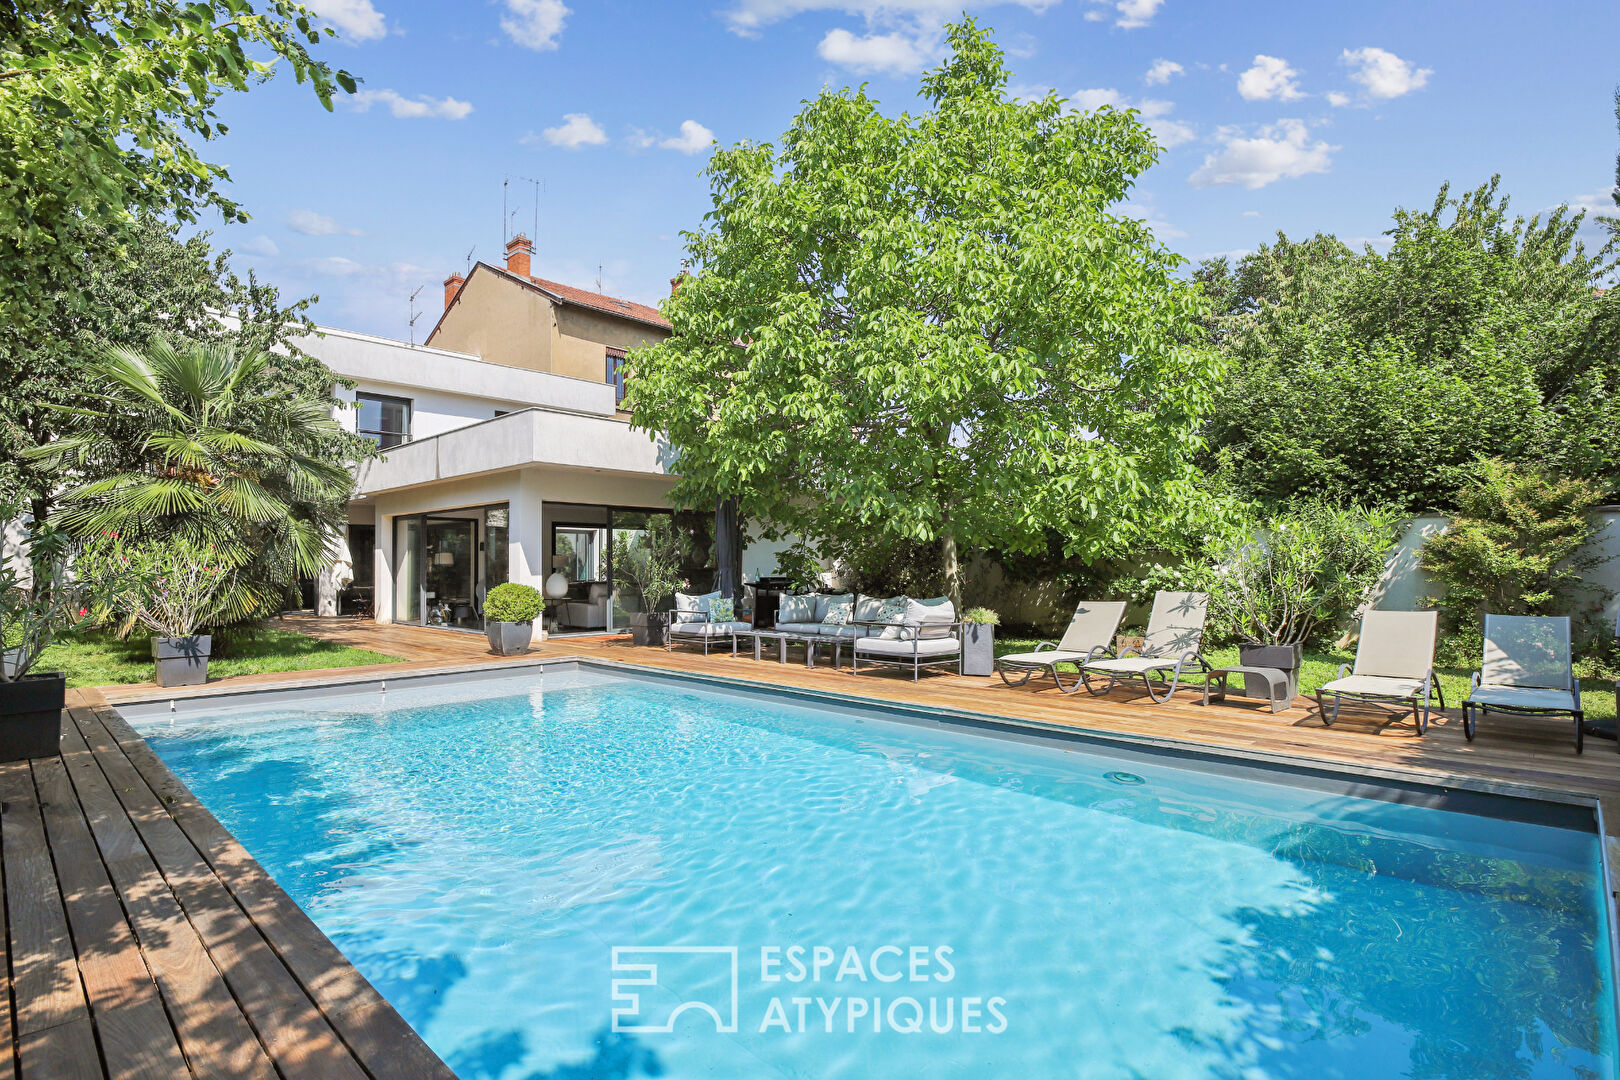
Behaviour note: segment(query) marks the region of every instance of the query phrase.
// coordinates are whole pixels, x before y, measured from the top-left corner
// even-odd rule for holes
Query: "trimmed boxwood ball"
[[[485,603],[485,615],[487,620],[493,622],[532,622],[545,607],[541,593],[532,586],[508,582],[496,586],[488,592]]]

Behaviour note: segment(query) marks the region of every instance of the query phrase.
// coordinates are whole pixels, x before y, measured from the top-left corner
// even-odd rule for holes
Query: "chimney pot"
[[[444,304],[446,311],[451,306],[465,280],[464,276],[459,273],[452,273],[444,282]]]
[[[526,279],[531,277],[531,259],[533,251],[533,245],[526,234],[519,233],[506,244],[506,267],[509,272]]]

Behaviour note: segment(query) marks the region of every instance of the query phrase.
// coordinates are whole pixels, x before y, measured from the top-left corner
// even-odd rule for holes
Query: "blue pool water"
[[[678,683],[575,671],[134,722],[153,747],[464,1080],[688,1078],[1131,1078],[1527,1080],[1616,1077],[1616,1042],[1597,841],[1586,835],[936,729],[856,712]]]

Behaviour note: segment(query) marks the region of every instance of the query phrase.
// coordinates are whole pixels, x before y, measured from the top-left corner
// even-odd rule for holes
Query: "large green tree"
[[[280,395],[333,408],[331,373],[296,347],[296,336],[315,330],[306,313],[312,298],[283,305],[276,289],[250,274],[245,279],[231,272],[227,252],[214,252],[207,233],[181,238],[177,226],[148,214],[124,223],[72,225],[78,258],[49,266],[42,284],[51,294],[73,298],[32,319],[0,322],[0,497],[26,505],[36,520],[46,520],[52,513],[64,481],[47,460],[28,453],[66,432],[64,409],[91,403],[95,387],[89,369],[109,346],[143,349],[159,334],[175,342],[234,346],[240,353],[272,352],[273,360],[265,377]],[[370,447],[356,442],[333,451],[340,456],[361,457]]]
[[[1328,235],[1295,242],[1284,235],[1233,265],[1224,259],[1205,262],[1196,273],[1216,308],[1209,328],[1231,365],[1208,421],[1205,464],[1228,477],[1240,494],[1276,503],[1301,493],[1346,502],[1389,503],[1408,510],[1447,509],[1476,461],[1486,456],[1543,462],[1573,475],[1600,477],[1611,490],[1620,485],[1620,445],[1612,436],[1620,417],[1620,336],[1615,297],[1598,287],[1612,268],[1610,249],[1588,253],[1576,239],[1581,217],[1559,208],[1543,219],[1512,217],[1494,181],[1457,198],[1444,188],[1429,209],[1396,211],[1386,254],[1369,245],[1357,251]]]
[[[679,452],[677,494],[694,506],[713,506],[716,496],[738,497],[746,513],[813,538],[861,536],[937,544],[947,582],[959,596],[961,556],[972,548],[1044,548],[1048,530],[1060,531],[1069,554],[1084,557],[1131,544],[1182,515],[1199,497],[1188,463],[1220,361],[1200,343],[1200,291],[1175,275],[1181,261],[1118,205],[1159,152],[1149,131],[1127,111],[1072,112],[1054,95],[1029,103],[1009,95],[1002,52],[968,19],[948,30],[950,57],[921,80],[927,111],[889,116],[862,90],[824,91],[803,107],[778,146],[745,143],[715,152],[708,165],[714,209],[687,239],[690,268],[663,309],[674,325],[670,340],[630,356],[627,405],[641,428],[666,433]]]

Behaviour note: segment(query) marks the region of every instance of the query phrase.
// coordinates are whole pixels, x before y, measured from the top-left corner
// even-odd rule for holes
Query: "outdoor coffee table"
[[[737,637],[750,636],[754,639],[754,660],[762,659],[762,643],[768,639],[776,642],[779,650],[779,662],[787,663],[787,646],[791,643],[799,643],[805,645],[805,667],[814,668],[815,647],[820,637],[815,635],[769,630],[754,630],[738,633]]]
[[[1286,671],[1277,668],[1248,666],[1233,666],[1215,669],[1209,672],[1204,685],[1204,696],[1203,705],[1207,706],[1211,700],[1222,701],[1226,698],[1228,676],[1234,675],[1252,676],[1265,681],[1268,687],[1271,711],[1278,714],[1292,706],[1287,694],[1288,678]]]

